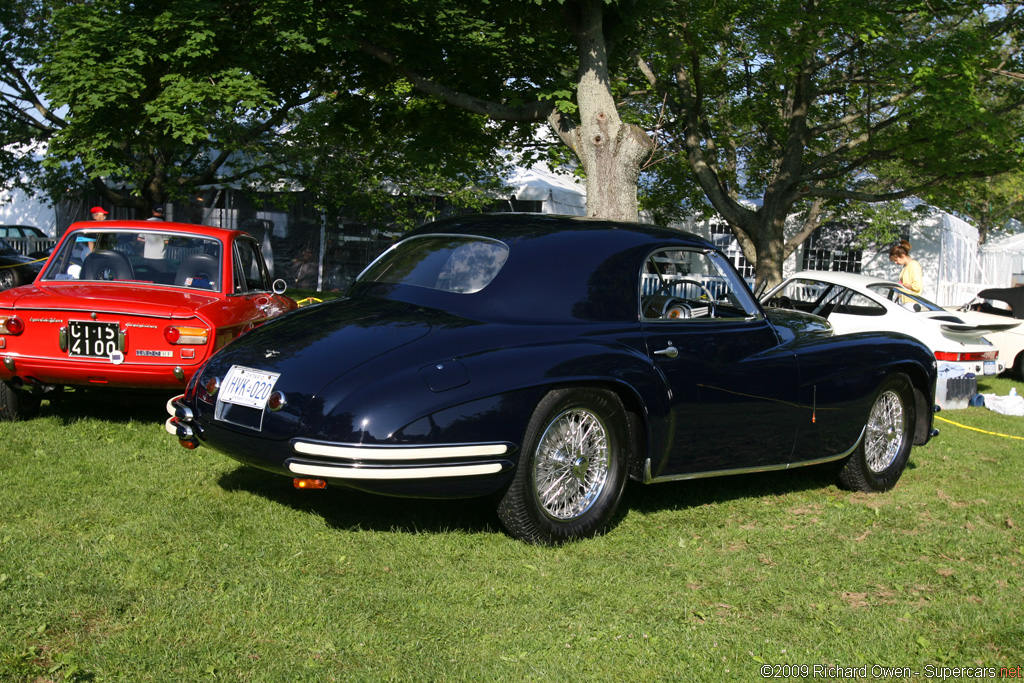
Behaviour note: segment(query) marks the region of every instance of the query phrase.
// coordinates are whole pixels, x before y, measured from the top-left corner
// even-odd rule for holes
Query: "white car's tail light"
[[[993,361],[998,359],[998,352],[997,350],[982,352],[935,352],[935,358],[939,361],[961,362],[978,361]]]

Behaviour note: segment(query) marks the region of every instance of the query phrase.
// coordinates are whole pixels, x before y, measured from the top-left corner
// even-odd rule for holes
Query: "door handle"
[[[677,348],[670,344],[669,344],[667,348],[660,350],[654,352],[654,355],[658,355],[665,356],[669,358],[675,358],[680,354]]]

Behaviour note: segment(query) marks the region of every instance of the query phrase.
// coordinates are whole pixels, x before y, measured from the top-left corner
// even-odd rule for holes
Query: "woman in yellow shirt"
[[[911,244],[905,240],[901,240],[901,242],[890,249],[890,261],[902,266],[899,278],[899,284],[906,289],[916,294],[923,294],[923,271],[921,265],[909,255]]]

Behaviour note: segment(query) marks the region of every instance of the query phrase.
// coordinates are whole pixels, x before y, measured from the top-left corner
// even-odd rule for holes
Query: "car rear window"
[[[105,281],[138,282],[217,291],[221,290],[221,244],[218,240],[201,236],[154,230],[134,230],[97,227],[73,232],[65,238],[60,249],[49,261],[43,276],[46,281]]]
[[[492,281],[507,260],[509,248],[500,241],[474,236],[442,235],[428,235],[409,239],[394,245],[363,271],[357,281],[365,283],[370,282],[402,284],[449,292],[469,294],[481,291]]]

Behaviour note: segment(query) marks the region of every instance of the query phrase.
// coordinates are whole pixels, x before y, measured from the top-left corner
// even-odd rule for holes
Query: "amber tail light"
[[[209,337],[209,330],[201,327],[179,326],[172,325],[165,328],[163,332],[163,336],[168,343],[178,345],[205,345]]]
[[[25,324],[21,319],[15,316],[0,316],[0,334],[9,335],[21,335],[25,328]]]
[[[297,478],[293,478],[293,486],[298,489],[325,489],[327,485],[326,481],[319,479]]]

